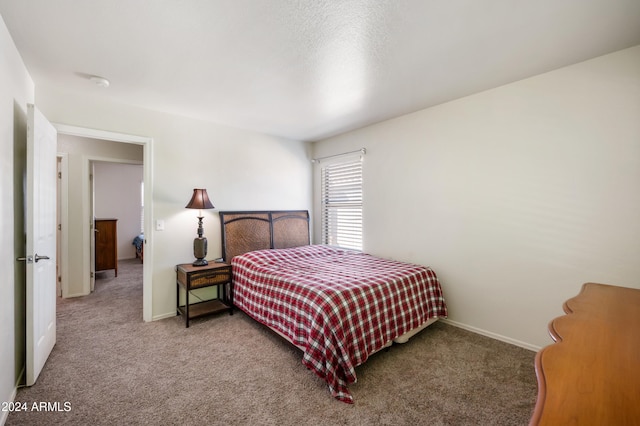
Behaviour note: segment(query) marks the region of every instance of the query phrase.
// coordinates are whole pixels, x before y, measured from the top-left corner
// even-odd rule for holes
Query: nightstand
[[[186,327],[189,327],[189,323],[190,319],[220,312],[229,311],[231,316],[233,313],[233,292],[232,285],[231,266],[226,263],[216,263],[212,262],[205,266],[194,266],[191,264],[181,264],[176,266],[177,276],[177,284],[176,288],[177,304],[177,313],[184,317]],[[203,288],[213,286],[217,286],[217,298],[212,300],[190,304],[189,299],[190,291],[196,289]],[[181,286],[185,291],[185,304],[181,307],[179,298]]]

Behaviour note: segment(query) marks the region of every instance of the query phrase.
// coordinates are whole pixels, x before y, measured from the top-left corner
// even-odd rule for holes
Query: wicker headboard
[[[305,210],[292,210],[288,211],[223,211],[219,212],[222,231],[222,249],[223,259],[228,263],[234,256],[255,250],[294,247],[310,244],[309,225],[309,213]]]

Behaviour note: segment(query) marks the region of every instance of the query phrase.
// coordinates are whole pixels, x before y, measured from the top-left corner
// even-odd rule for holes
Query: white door
[[[29,387],[35,383],[56,341],[56,203],[57,131],[33,105],[28,104],[27,147],[26,224],[27,231],[26,256],[26,383]]]

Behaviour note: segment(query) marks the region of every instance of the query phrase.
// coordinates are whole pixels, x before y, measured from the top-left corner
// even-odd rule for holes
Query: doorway
[[[90,181],[90,171],[94,161],[119,162],[123,160],[103,155],[95,155],[85,154],[81,156],[81,178],[68,184],[76,186],[80,195],[78,201],[70,204],[68,198],[66,204],[74,206],[74,210],[68,212],[66,220],[62,217],[61,227],[64,240],[65,230],[69,230],[69,222],[77,222],[82,225],[75,241],[70,241],[66,250],[62,247],[60,256],[62,268],[61,285],[63,297],[70,297],[89,294],[91,290],[91,262],[92,258],[91,237],[93,230],[92,205],[92,185]],[[152,194],[153,182],[151,173],[152,167],[152,138],[117,133],[58,124],[54,124],[59,135],[66,135],[92,139],[105,142],[120,142],[126,144],[141,145],[143,150],[143,179],[145,187],[144,196],[144,243],[145,257],[143,267],[143,321],[152,321],[152,288],[151,281],[153,262],[153,250],[151,229],[152,217]],[[76,264],[76,269],[70,266],[65,270],[64,264],[70,260]],[[79,278],[74,280],[69,270],[78,274]],[[65,205],[64,199],[61,204]]]

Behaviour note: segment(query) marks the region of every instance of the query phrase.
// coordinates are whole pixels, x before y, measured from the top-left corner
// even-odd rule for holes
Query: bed
[[[438,319],[447,316],[447,310],[438,278],[430,268],[408,263],[379,258],[361,252],[323,245],[310,245],[308,211],[221,212],[223,258],[232,265],[234,306],[283,337],[304,352],[302,363],[325,381],[332,396],[345,403],[354,403],[348,385],[356,381],[355,367],[365,362],[369,356],[394,342],[404,343],[413,335]]]

